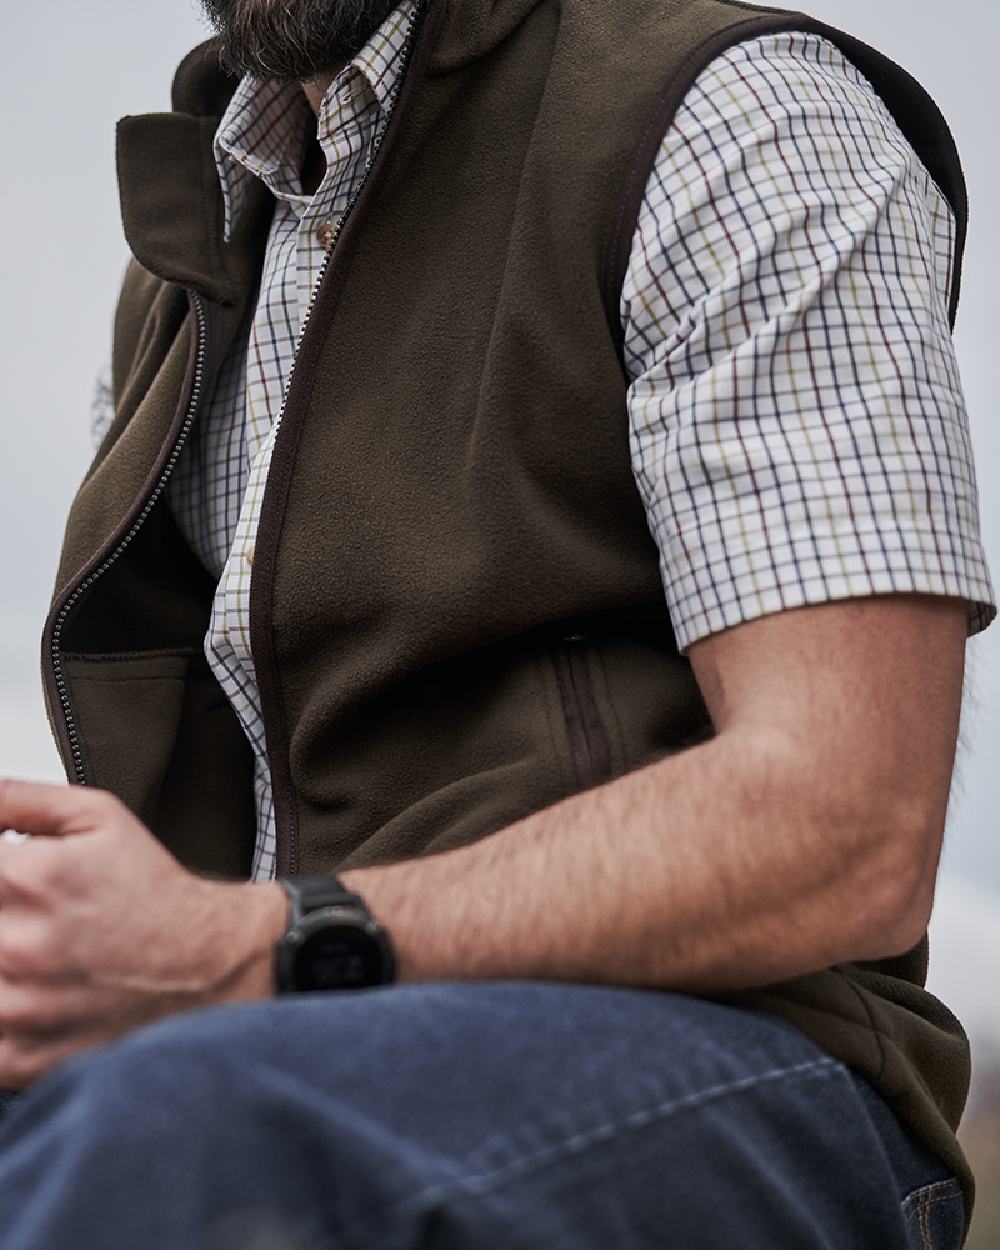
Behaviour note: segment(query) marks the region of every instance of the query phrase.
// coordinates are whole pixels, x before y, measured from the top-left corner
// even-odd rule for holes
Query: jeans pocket
[[[965,1209],[961,1187],[956,1179],[952,1178],[920,1187],[909,1194],[901,1205],[907,1233],[907,1250],[959,1250],[965,1231]]]

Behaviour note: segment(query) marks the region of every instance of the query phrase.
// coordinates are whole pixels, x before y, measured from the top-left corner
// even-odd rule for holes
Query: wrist
[[[276,987],[278,993],[353,991],[390,984],[396,980],[396,960],[391,937],[370,911],[367,900],[347,885],[340,875],[326,873],[298,875],[280,878],[279,883],[289,900],[290,923],[276,950]]]
[[[398,869],[402,868],[404,874],[414,866],[413,862],[352,869],[338,874],[338,878],[346,889],[359,896],[377,924],[384,928],[392,943],[394,955],[396,982],[424,979],[407,939],[405,877],[401,881]]]
[[[217,998],[223,1001],[237,1001],[270,997],[275,994],[275,944],[285,933],[288,922],[288,898],[277,882],[247,883],[217,885],[220,892],[217,901],[220,930],[217,940],[222,959],[217,982]]]

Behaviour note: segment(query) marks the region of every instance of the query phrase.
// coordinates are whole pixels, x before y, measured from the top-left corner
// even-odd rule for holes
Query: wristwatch
[[[278,878],[290,901],[289,925],[286,934],[276,942],[275,965],[277,992],[284,993],[358,989],[392,982],[395,978],[395,957],[389,936],[375,921],[360,897],[350,892],[334,876]]]

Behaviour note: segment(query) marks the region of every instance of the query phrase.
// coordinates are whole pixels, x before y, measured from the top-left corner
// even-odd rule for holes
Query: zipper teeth
[[[190,432],[200,398],[206,353],[206,317],[202,297],[190,291],[197,321],[197,355],[191,395],[185,418],[160,478],[128,532],[109,556],[79,584],[63,605],[54,623],[50,651],[56,688],[66,726],[77,784],[88,785],[76,724],[66,686],[60,650],[62,631],[70,613],[81,597],[121,556],[131,543],[165,488]],[[316,303],[319,289],[329,266],[338,239],[367,179],[388,128],[387,120],[366,160],[364,173],[336,228],[311,294],[306,316],[300,330],[280,409],[272,430],[272,445],[282,421],[302,342]],[[413,33],[420,8],[419,2],[414,7],[407,33],[407,46],[403,70],[391,97],[387,114],[391,114],[412,53]]]
[[[270,436],[272,455],[285,413],[290,392],[300,356],[301,346],[340,236],[367,181],[383,142],[401,90],[409,69],[415,42],[414,34],[426,0],[415,0],[407,30],[401,67],[387,105],[383,122],[366,160],[364,170],[337,224],[311,292],[307,310],[299,332],[279,411],[275,419]],[[298,849],[294,804],[289,804],[288,828],[286,833],[290,866],[286,872],[293,874],[297,871]],[[275,834],[276,864],[281,862],[282,829],[276,825]],[[267,723],[262,700],[260,710],[264,725],[265,741],[267,737]],[[269,759],[268,764],[272,782],[272,803],[274,780],[274,761]]]
[[[190,432],[200,399],[206,354],[207,338],[205,309],[201,296],[190,291],[197,322],[197,353],[191,394],[185,418],[157,484],[128,531],[111,554],[79,584],[63,605],[54,624],[51,645],[51,656],[56,686],[67,730],[74,769],[78,784],[83,785],[87,783],[79,737],[63,671],[60,644],[63,628],[72,609],[93,583],[117,561],[129,546],[164,490]]]
[[[394,109],[397,97],[408,68],[412,50],[414,29],[420,10],[420,3],[415,3],[407,31],[403,64],[389,99],[385,121],[367,157],[363,174],[355,188],[337,224],[312,289],[305,317],[299,331],[280,407],[271,432],[272,449],[285,413],[292,381],[295,375],[301,346],[318,298],[318,294],[330,264],[339,237],[363,189],[388,129],[388,120]]]

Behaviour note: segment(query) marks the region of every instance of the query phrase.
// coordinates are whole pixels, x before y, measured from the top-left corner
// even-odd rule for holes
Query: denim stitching
[[[345,1240],[380,1223],[388,1217],[395,1217],[431,1198],[442,1197],[453,1191],[481,1193],[518,1175],[571,1153],[578,1153],[613,1136],[618,1131],[639,1129],[679,1111],[691,1109],[711,1101],[789,1076],[843,1072],[845,1067],[830,1056],[784,1068],[777,1068],[732,1082],[717,1085],[679,1099],[673,1099],[574,1135],[555,1145],[476,1176],[460,1177],[452,1181],[436,1182],[390,1207],[381,1209],[376,1217],[361,1220],[339,1231],[335,1242],[322,1243],[330,1250],[336,1245],[341,1250]]]
[[[959,1195],[961,1191],[957,1181],[952,1177],[920,1188],[909,1195],[901,1205],[905,1218],[905,1223],[910,1223],[923,1207],[934,1201],[938,1201]],[[945,1190],[949,1192],[939,1192]]]
[[[928,1237],[930,1237],[930,1227],[929,1210],[936,1204],[953,1201],[961,1196],[960,1192],[957,1188],[954,1192],[943,1193],[935,1197],[928,1198],[923,1204],[921,1209],[928,1231]]]
[[[951,1178],[924,1186],[909,1195],[901,1205],[901,1211],[904,1215],[907,1227],[916,1219],[920,1234],[922,1250],[934,1250],[934,1242],[931,1230],[930,1217],[930,1210],[935,1204],[946,1201],[952,1201],[961,1195],[961,1190],[955,1178]]]
[[[461,1178],[459,1185],[480,1192],[494,1183],[548,1162],[565,1154],[575,1153],[606,1140],[622,1129],[631,1130],[644,1127],[655,1119],[665,1118],[675,1111],[690,1109],[724,1095],[741,1092],[763,1083],[773,1081],[782,1076],[795,1075],[803,1072],[840,1066],[832,1058],[803,1063],[790,1068],[775,1069],[730,1083],[722,1084],[636,1112],[619,1121],[612,1121],[569,1137],[553,1146],[515,1160],[482,1175]]]
[[[944,1202],[954,1202],[960,1195],[960,1191],[956,1188],[955,1192],[948,1192],[935,1196],[930,1196],[920,1204],[907,1220],[908,1225],[915,1214],[919,1215],[919,1225],[923,1250],[935,1250],[934,1240],[931,1229],[930,1210],[934,1205]]]

